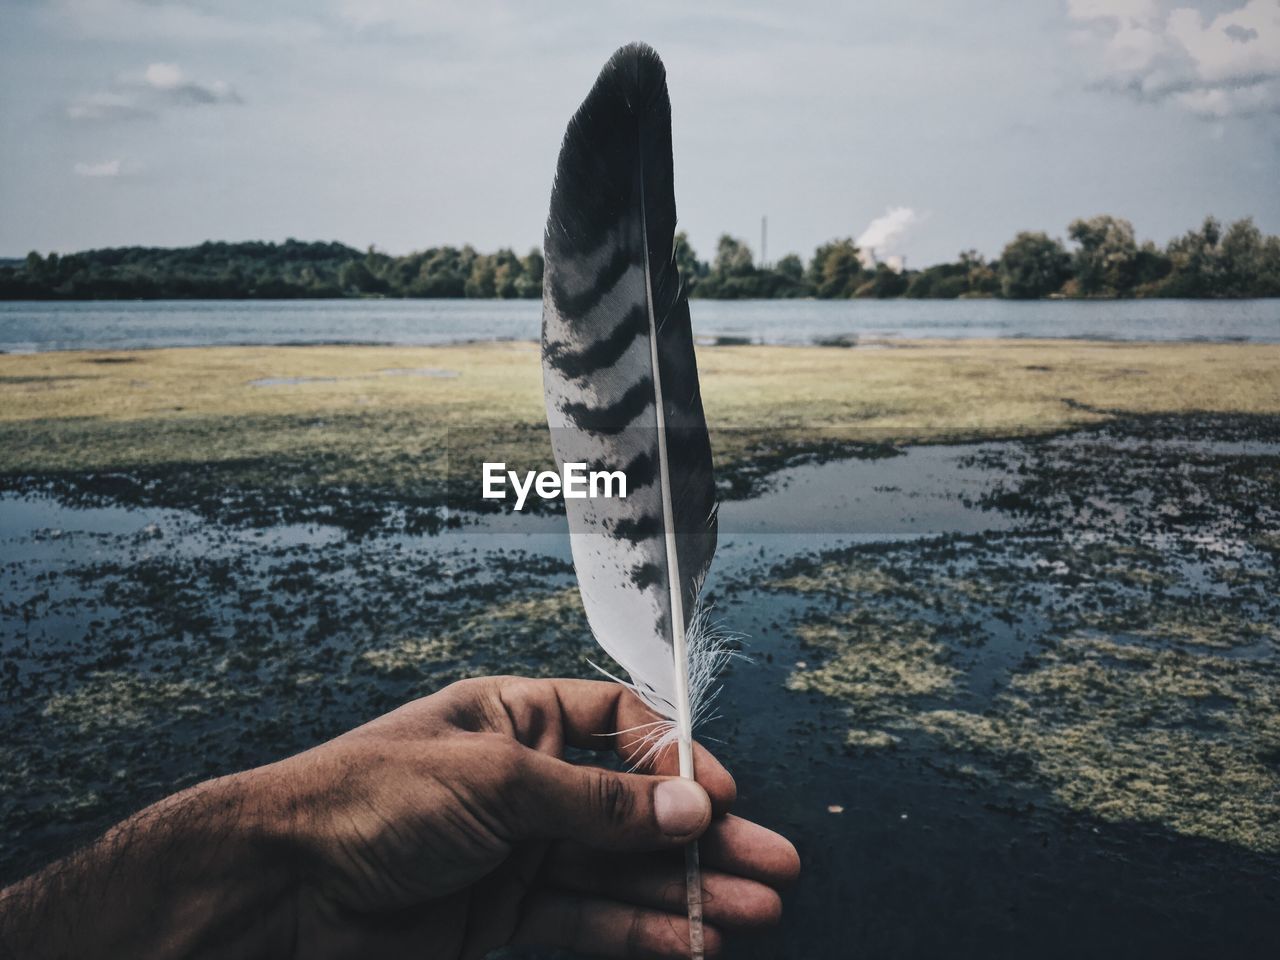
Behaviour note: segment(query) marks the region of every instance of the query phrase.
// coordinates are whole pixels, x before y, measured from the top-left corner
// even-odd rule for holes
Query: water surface
[[[267,345],[343,343],[426,345],[494,339],[535,339],[539,336],[541,304],[536,301],[401,300],[316,300],[312,301],[152,301],[0,302],[0,352],[35,352],[64,349],[127,349],[216,345]],[[1025,337],[1280,342],[1280,299],[1236,301],[1172,300],[1108,301],[895,300],[891,301],[692,301],[694,333],[705,340],[797,344],[889,338],[966,338]]]

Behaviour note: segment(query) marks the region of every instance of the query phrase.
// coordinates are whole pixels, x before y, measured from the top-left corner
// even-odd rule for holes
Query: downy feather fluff
[[[629,673],[634,692],[672,724],[648,737],[655,750],[678,738],[685,755],[695,714],[706,706],[718,661],[725,655],[697,600],[717,543],[716,503],[710,444],[701,400],[687,298],[673,255],[675,227],[670,107],[663,64],[651,48],[635,43],[616,51],[570,122],[560,152],[546,233],[542,349],[545,395],[556,462],[583,462],[591,469],[624,470],[628,482],[626,499],[566,499],[575,567],[588,620],[597,642]]]

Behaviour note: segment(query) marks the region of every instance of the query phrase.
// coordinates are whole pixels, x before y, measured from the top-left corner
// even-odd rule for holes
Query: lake
[[[317,300],[309,301],[162,301],[0,302],[0,352],[19,353],[66,349],[134,349],[152,347],[342,343],[426,345],[492,339],[535,339],[539,336],[541,303],[534,301],[400,300]],[[1280,342],[1280,299],[1233,301],[1177,300],[1105,301],[899,300],[883,301],[692,301],[694,331],[700,339],[795,344],[886,338],[968,338],[1023,337]]]

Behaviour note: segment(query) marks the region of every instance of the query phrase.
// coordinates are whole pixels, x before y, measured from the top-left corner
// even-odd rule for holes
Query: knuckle
[[[526,822],[531,814],[527,772],[529,761],[524,748],[502,735],[485,733],[468,734],[473,747],[466,759],[466,770],[461,773],[462,777],[471,781],[478,796],[483,797],[486,807],[506,829],[519,830],[520,824]]]
[[[460,704],[474,704],[481,703],[493,697],[496,686],[496,678],[488,677],[474,677],[456,681],[448,686],[442,693],[446,693],[453,702]]]
[[[524,783],[527,762],[526,749],[508,737],[498,734],[479,734],[485,741],[484,753],[488,760],[492,778],[499,789],[504,791],[516,789]]]
[[[618,828],[627,825],[631,820],[635,811],[635,798],[624,782],[618,777],[602,771],[593,774],[589,784],[593,807],[603,824],[608,827]]]
[[[455,681],[447,686],[444,692],[459,698],[466,698],[474,695],[482,689],[490,685],[490,678],[484,677],[475,677]]]
[[[504,732],[509,730],[510,726],[502,695],[504,682],[510,678],[496,677],[478,677],[455,681],[438,694],[448,705],[448,715],[453,725],[470,732],[495,731]]]

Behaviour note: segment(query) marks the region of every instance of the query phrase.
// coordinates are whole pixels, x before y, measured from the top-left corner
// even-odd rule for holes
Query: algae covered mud
[[[723,348],[703,352],[708,413],[720,423],[725,530],[710,589],[720,616],[749,636],[750,656],[727,676],[720,721],[706,731],[738,780],[741,811],[793,836],[807,865],[779,934],[734,946],[734,957],[1270,956],[1280,932],[1280,358],[1265,346],[989,344],[838,350]],[[0,855],[5,879],[175,786],[293,752],[459,677],[497,671],[586,677],[592,645],[581,615],[558,516],[428,524],[445,503],[431,444],[473,422],[502,424],[504,441],[536,458],[537,358],[515,345],[426,351],[422,354],[188,351],[64,355],[0,359],[5,447],[0,502]],[[503,364],[497,385],[467,383]]]

